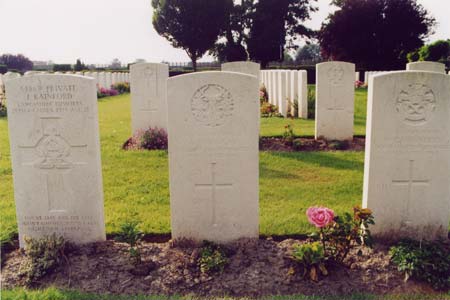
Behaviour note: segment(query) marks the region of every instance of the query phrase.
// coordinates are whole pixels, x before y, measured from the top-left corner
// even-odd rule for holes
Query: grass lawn
[[[260,152],[260,232],[267,235],[300,234],[309,232],[312,228],[307,222],[304,211],[308,206],[318,204],[329,206],[339,212],[350,210],[353,205],[361,203],[364,155],[362,152],[275,153]],[[170,233],[168,166],[168,160],[166,151],[122,151],[121,146],[131,133],[130,124],[130,98],[128,94],[111,98],[105,98],[99,101],[100,125],[106,224],[107,233],[114,233],[125,219],[134,217],[141,221],[141,229],[146,233]],[[1,223],[0,238],[3,242],[17,233],[13,192],[12,175],[6,118],[0,118],[0,217]],[[364,134],[365,90],[359,90],[357,94],[355,133]],[[261,120],[262,135],[282,135],[286,120],[275,118]],[[314,121],[288,120],[294,123],[294,130],[301,135],[314,135]]]
[[[189,296],[182,297],[180,296],[164,296],[144,295],[138,296],[122,295],[105,295],[87,294],[74,291],[65,291],[52,288],[44,290],[33,290],[17,289],[10,291],[3,291],[2,298],[4,300],[88,300],[169,300],[187,300],[202,299]],[[450,300],[450,294],[430,295],[420,295],[416,294],[406,295],[389,295],[379,296],[366,294],[364,295],[359,295],[326,297],[297,295],[289,296],[273,296],[258,298],[262,300],[438,300]],[[226,297],[221,299],[225,300],[238,299],[237,298]],[[244,300],[250,298],[238,298]]]

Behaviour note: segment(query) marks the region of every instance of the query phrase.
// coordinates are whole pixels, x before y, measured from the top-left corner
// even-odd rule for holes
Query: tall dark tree
[[[404,69],[408,53],[422,46],[425,40],[432,32],[436,20],[429,15],[428,11],[415,0],[336,0],[332,3],[341,8],[328,16],[319,33],[319,39],[323,56],[327,58],[352,62],[363,68],[375,70]]]
[[[74,66],[74,71],[81,71],[87,68],[86,67],[83,63],[82,63],[80,59],[78,59],[77,58],[76,63]]]
[[[208,50],[212,48],[219,35],[224,29],[231,10],[233,6],[233,0],[152,0],[152,5],[154,9],[153,21],[153,25],[155,29],[159,34],[167,39],[174,47],[184,49],[190,58],[192,62],[194,70],[197,70],[197,60],[203,56]]]
[[[247,49],[251,59],[260,62],[263,68],[271,61],[284,61],[284,50],[287,48],[295,48],[294,41],[301,37],[309,38],[313,36],[314,32],[302,23],[310,18],[310,13],[317,10],[312,3],[317,0],[260,0],[254,4],[254,10],[251,16],[252,20],[247,43]]]
[[[10,54],[4,54],[0,56],[0,64],[6,65],[9,70],[17,70],[21,72],[25,72],[33,69],[33,62],[28,58],[21,54],[16,55]]]
[[[251,21],[251,13],[254,6],[254,0],[242,0],[241,3],[237,3],[233,5],[227,18],[225,27],[219,38],[219,42],[216,43],[214,48],[209,52],[221,62],[244,61],[248,59],[248,55],[245,44],[248,37],[247,32],[250,27]]]

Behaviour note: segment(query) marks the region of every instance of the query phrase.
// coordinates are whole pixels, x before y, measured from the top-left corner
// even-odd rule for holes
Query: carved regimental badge
[[[230,92],[220,85],[214,84],[208,84],[198,89],[194,94],[191,100],[191,110],[193,115],[197,122],[201,123],[203,125],[213,127],[219,126],[223,124],[232,116],[234,108],[234,101]]]
[[[344,73],[344,71],[342,67],[340,66],[334,66],[330,68],[328,72],[328,78],[331,84],[335,86],[341,85],[343,81]]]
[[[436,101],[435,96],[431,88],[424,84],[415,83],[410,85],[405,89],[401,90],[397,98],[396,103],[396,110],[406,124],[416,126],[425,124],[430,118],[435,109],[436,105]]]

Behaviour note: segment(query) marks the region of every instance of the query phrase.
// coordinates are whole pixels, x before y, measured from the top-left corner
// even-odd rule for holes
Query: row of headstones
[[[262,83],[266,89],[269,103],[278,106],[278,111],[282,116],[287,117],[289,112],[291,116],[297,116],[301,118],[307,119],[308,115],[308,107],[307,98],[308,94],[307,85],[307,74],[306,70],[262,70],[261,75]],[[297,102],[297,112],[293,111],[295,110],[294,102]]]
[[[259,174],[258,141],[259,137],[259,80],[254,76],[233,72],[201,72],[166,79],[168,135],[169,143],[170,195],[172,237],[225,242],[244,237],[258,238]],[[20,242],[23,247],[23,236],[37,237],[57,233],[75,242],[82,243],[105,239],[105,232],[98,118],[95,80],[87,77],[52,75],[38,75],[7,81],[8,116],[15,195]],[[375,76],[370,79],[368,104],[363,205],[372,208],[377,222],[372,231],[377,236],[395,238],[405,237],[424,238],[447,237],[450,209],[450,76],[429,72],[410,72],[404,71]],[[352,64],[336,63],[335,65],[321,64],[318,68],[319,85],[323,74],[327,85],[333,88],[343,83],[347,68],[354,73]],[[144,81],[143,88],[151,90],[156,87],[145,85],[154,81]],[[146,70],[145,66],[135,66]]]
[[[343,140],[352,139],[353,135],[354,91],[354,65],[349,63],[335,62],[329,62],[317,65],[316,94],[316,139],[323,138],[331,140]],[[132,127],[133,132],[151,127],[167,128],[167,88],[166,83],[169,76],[167,65],[161,64],[144,63],[132,65],[130,69],[131,77]],[[272,103],[278,106],[281,112],[287,115],[288,103],[292,103],[291,99],[300,97],[298,102],[299,116],[307,119],[307,76],[306,71],[281,71],[277,70],[260,72],[259,64],[248,62],[235,62],[222,64],[222,70],[254,75],[266,86]]]
[[[446,74],[445,69],[446,68],[445,64],[439,63],[438,62],[420,61],[421,62],[416,62],[408,63],[406,66],[406,70],[413,71],[428,71]],[[364,75],[364,84],[368,84],[371,76],[376,75],[387,73],[393,71],[367,71]],[[450,75],[450,70],[448,74]]]
[[[63,74],[70,75],[74,75],[85,76],[90,77],[95,79],[98,87],[110,88],[113,84],[120,83],[129,82],[130,78],[128,72],[56,72],[51,74],[60,75]],[[4,74],[5,75],[0,74],[0,86],[4,84],[4,82],[13,79],[21,77],[20,73],[12,72],[8,72]],[[27,76],[43,74],[49,74],[51,73],[39,71],[28,71],[24,73],[24,76]]]

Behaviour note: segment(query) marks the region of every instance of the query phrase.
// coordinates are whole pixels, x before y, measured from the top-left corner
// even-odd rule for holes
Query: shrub
[[[432,285],[434,289],[450,289],[450,250],[438,241],[430,242],[424,241],[404,240],[390,248],[391,260],[397,265],[398,270],[405,273],[405,280],[407,280],[411,277],[417,278],[419,280],[427,282]]]
[[[66,261],[67,259],[64,253],[66,246],[66,242],[63,237],[59,237],[54,234],[50,236],[46,236],[38,239],[27,237],[24,238],[25,242],[25,250],[26,258],[21,267],[20,273],[26,277],[26,284],[32,284],[54,269],[62,263],[64,258]]]
[[[319,274],[322,274],[324,276],[329,275],[325,265],[326,260],[325,255],[324,249],[320,242],[313,242],[294,246],[292,255],[293,259],[299,263],[303,268],[303,277],[308,274],[309,278],[314,281],[319,281]]]
[[[286,144],[291,145],[292,145],[294,140],[295,136],[293,129],[291,125],[288,124],[284,126],[285,130],[283,134],[283,140]]]
[[[116,90],[119,94],[128,93],[130,92],[130,84],[127,82],[120,82],[118,83],[114,83],[116,84],[112,85],[112,89]]]
[[[143,236],[143,234],[138,228],[139,223],[136,221],[125,221],[120,225],[120,229],[115,239],[116,241],[128,243],[130,245],[129,254],[134,263],[137,264],[141,262],[141,256],[139,246],[141,240]]]
[[[264,102],[268,102],[268,95],[267,90],[265,86],[262,86],[260,89],[260,104],[262,104]]]
[[[326,258],[342,264],[350,250],[357,245],[361,245],[372,246],[372,238],[369,230],[369,226],[375,224],[371,209],[363,209],[358,206],[353,207],[353,216],[349,213],[345,213],[341,216],[334,215],[333,211],[326,208],[321,208],[314,207],[308,209],[307,214],[309,222],[319,228],[319,232],[318,239],[322,242]],[[317,238],[317,233],[310,236]]]
[[[129,139],[128,149],[133,150],[166,150],[168,147],[168,139],[167,132],[162,128],[155,127],[151,127],[146,130],[137,130],[130,140]]]
[[[228,263],[228,259],[224,249],[217,245],[211,242],[204,241],[200,252],[200,256],[198,262],[199,267],[201,272],[204,273],[223,272],[224,268]]]
[[[278,111],[278,107],[268,102],[263,102],[260,107],[261,117],[282,117],[282,116]]]
[[[117,90],[113,89],[109,89],[101,87],[101,88],[98,89],[97,94],[98,99],[111,96],[115,96],[119,94]]]
[[[364,82],[358,80],[356,81],[355,82],[355,88],[360,88],[364,87]]]
[[[308,109],[308,119],[315,119],[315,90],[311,88],[308,88]]]

